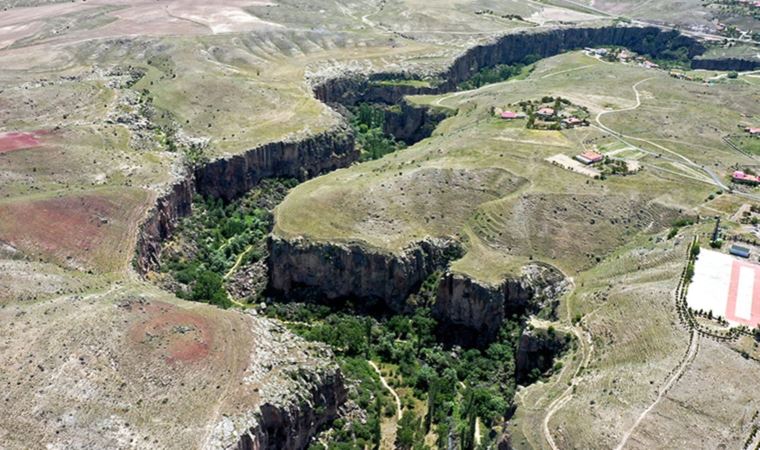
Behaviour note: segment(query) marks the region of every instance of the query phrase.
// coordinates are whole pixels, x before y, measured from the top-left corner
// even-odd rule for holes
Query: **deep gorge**
[[[456,243],[443,240],[431,240],[416,243],[399,256],[369,251],[361,247],[274,238],[270,239],[268,263],[269,293],[287,298],[306,290],[314,297],[339,303],[350,299],[382,305],[413,322],[414,316],[404,315],[406,302],[411,296],[424,297],[428,305],[420,310],[430,312],[419,321],[430,319],[454,329],[461,328],[474,332],[486,329],[483,340],[466,342],[488,348],[496,344],[511,346],[510,354],[520,353],[518,346],[523,327],[519,317],[537,291],[555,286],[542,286],[536,289],[524,280],[505,280],[502,286],[483,286],[469,279],[442,273],[458,253]],[[320,100],[341,109],[367,103],[387,106],[384,132],[411,145],[428,136],[444,115],[408,105],[402,98],[410,94],[438,94],[448,92],[483,68],[519,62],[530,56],[546,57],[586,46],[613,45],[625,46],[642,53],[648,49],[656,53],[679,47],[687,48],[690,59],[704,52],[704,47],[693,39],[652,27],[605,27],[601,28],[572,28],[507,35],[491,44],[474,47],[455,59],[449,68],[435,77],[441,82],[434,86],[418,86],[376,82],[381,80],[418,79],[422,75],[410,73],[389,73],[358,77],[329,79],[313,87],[314,95]],[[351,129],[342,125],[318,135],[294,142],[279,142],[263,145],[232,157],[213,161],[190,172],[159,198],[141,227],[136,250],[135,267],[141,275],[157,269],[160,263],[161,243],[173,235],[179,219],[191,215],[193,195],[221,199],[226,204],[240,198],[264,178],[293,178],[301,181],[356,162],[359,156]],[[239,448],[269,448],[282,434],[291,432],[285,422],[278,421],[262,428],[262,435],[254,443],[249,436],[241,436]],[[309,438],[286,439],[293,445],[286,448],[303,448]],[[472,313],[470,302],[474,297],[488,308]],[[324,420],[336,416],[337,405],[328,404]],[[526,348],[557,349],[530,341]],[[319,320],[339,320],[325,314],[316,314]],[[274,311],[274,317],[287,318],[290,313]],[[508,331],[502,342],[498,334],[506,327]],[[422,384],[419,389],[430,389],[434,384]],[[269,412],[266,417],[277,417],[283,414]],[[440,274],[434,285],[427,280]],[[313,434],[316,429],[308,428],[303,433]],[[515,373],[505,373],[510,379],[515,380]]]

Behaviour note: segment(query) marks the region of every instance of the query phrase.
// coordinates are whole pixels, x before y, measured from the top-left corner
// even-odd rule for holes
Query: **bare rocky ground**
[[[225,448],[234,446],[249,429],[254,430],[261,421],[259,409],[264,403],[285,408],[297,398],[309,398],[314,391],[334,389],[333,395],[340,397],[340,378],[327,350],[304,343],[271,321],[248,314],[225,312],[204,305],[181,303],[149,286],[129,286],[119,283],[99,292],[58,296],[46,301],[6,304],[0,312],[4,326],[1,361],[4,368],[0,380],[3,387],[2,438],[4,448],[31,448],[38,442],[58,443],[65,448],[182,448],[194,447]]]

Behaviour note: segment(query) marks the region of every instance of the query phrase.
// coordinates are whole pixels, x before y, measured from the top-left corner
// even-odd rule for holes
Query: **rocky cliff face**
[[[280,405],[268,403],[262,406],[255,425],[241,435],[235,447],[238,450],[299,450],[307,447],[311,438],[315,435],[319,428],[330,422],[338,416],[338,407],[344,403],[347,395],[340,371],[336,371],[320,375],[317,379],[311,381],[312,390],[297,402],[292,402]]]
[[[194,188],[192,178],[186,177],[171,186],[168,191],[157,199],[155,205],[148,213],[147,218],[140,227],[136,247],[134,264],[139,273],[145,273],[151,268],[157,266],[161,243],[170,237],[179,218],[189,215],[191,211]]]
[[[264,178],[275,177],[284,177],[304,180],[328,171],[347,166],[358,159],[359,154],[354,145],[353,135],[344,124],[322,133],[302,140],[270,143],[257,147],[238,155],[213,161],[195,171],[172,186],[167,193],[159,197],[140,229],[136,250],[135,267],[139,273],[144,274],[155,268],[158,262],[161,243],[170,237],[179,219],[190,214],[192,207],[192,198],[195,193],[230,200],[243,195]]]
[[[716,58],[712,59],[704,58],[697,58],[692,60],[691,65],[692,69],[716,70],[727,71],[750,71],[760,68],[760,60],[755,59],[755,60],[736,58]]]
[[[552,302],[562,294],[567,286],[567,282],[561,272],[547,264],[532,264],[524,267],[521,275],[513,278],[508,278],[496,285],[491,285],[480,282],[465,275],[450,273],[445,274],[439,285],[433,313],[452,343],[463,345],[482,345],[494,340],[505,319],[513,315],[538,310]]]
[[[195,184],[197,192],[205,196],[211,196],[229,201],[246,193],[264,178],[279,177],[295,178],[302,181],[328,171],[347,166],[358,159],[358,152],[355,148],[353,135],[346,126],[340,126],[323,133],[297,141],[275,142],[252,149],[241,154],[213,161],[195,170]]]
[[[396,108],[387,110],[385,115],[384,132],[410,145],[415,143],[430,136],[438,124],[448,116],[444,112],[425,107],[416,106],[402,100],[400,109]]]
[[[555,357],[566,350],[570,342],[570,336],[566,334],[553,329],[533,328],[528,328],[522,334],[519,341],[516,362],[516,375],[518,383],[535,381],[536,375],[544,373],[553,367]]]
[[[502,37],[492,44],[477,46],[467,51],[454,62],[446,73],[442,74],[441,78],[447,80],[438,90],[451,90],[457,84],[467,79],[482,68],[500,64],[509,64],[521,61],[530,56],[542,58],[556,55],[566,51],[592,46],[612,45],[623,46],[640,53],[650,53],[657,56],[669,50],[687,46],[689,59],[701,54],[706,50],[697,40],[672,31],[665,31],[656,27],[609,27],[566,28],[525,32],[510,34]]]
[[[257,316],[250,320],[256,339],[251,351],[251,360],[239,385],[235,384],[231,389],[237,388],[230,396],[230,401],[209,434],[204,448],[236,449],[241,450],[299,450],[307,448],[311,440],[322,427],[338,416],[338,410],[348,397],[342,374],[329,349],[321,344],[308,343],[293,335],[277,322]]]
[[[370,303],[381,303],[397,311],[401,310],[408,295],[416,290],[429,275],[445,266],[452,257],[460,252],[458,244],[453,240],[429,239],[415,243],[397,255],[372,250],[358,244],[349,244],[310,242],[300,239],[289,240],[273,236],[270,240],[270,257],[269,261],[270,289],[274,292],[285,296],[292,295],[312,296],[324,299],[358,298]]]
[[[439,94],[455,90],[458,84],[468,79],[481,69],[500,64],[510,64],[522,61],[529,56],[542,58],[556,55],[566,51],[592,46],[612,45],[623,46],[640,53],[649,53],[659,57],[665,52],[682,46],[687,48],[689,59],[704,53],[705,49],[697,40],[674,31],[665,31],[656,27],[609,27],[598,27],[560,28],[547,30],[532,30],[506,35],[489,44],[475,46],[457,57],[447,69],[437,74],[431,74],[429,78],[440,81],[436,86],[424,87],[378,84],[377,81],[393,79],[416,79],[419,75],[404,73],[379,73],[368,76],[357,75],[350,77],[328,79],[314,86],[315,96],[326,103],[350,106],[360,102],[395,104],[400,102],[405,95]]]

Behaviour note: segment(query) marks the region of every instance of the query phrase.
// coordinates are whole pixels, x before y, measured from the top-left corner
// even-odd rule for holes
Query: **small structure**
[[[512,112],[513,111],[503,111],[500,115],[501,118],[507,120],[512,120],[522,118],[524,117],[524,114]]]
[[[619,61],[623,62],[627,62],[634,58],[634,55],[630,52],[624,49],[618,53],[618,57]]]
[[[547,107],[542,107],[536,111],[536,114],[542,117],[550,117],[555,115],[555,111],[553,108]]]
[[[648,60],[644,60],[642,64],[642,66],[646,68],[651,69],[659,68],[659,65],[653,62]]]
[[[583,120],[573,116],[569,117],[562,120],[562,124],[569,128],[570,128],[583,125]]]
[[[595,151],[587,151],[575,156],[576,160],[586,165],[591,165],[601,161],[605,158],[603,155]]]
[[[733,182],[741,184],[745,184],[749,185],[756,186],[760,184],[760,180],[757,176],[749,175],[742,171],[738,170],[733,172],[732,177]]]
[[[748,133],[753,136],[760,136],[760,127],[748,127],[744,130]]]
[[[738,256],[744,258],[749,258],[750,254],[750,249],[742,246],[736,245],[732,245],[729,251],[731,255]]]
[[[588,54],[600,57],[602,57],[606,56],[609,52],[609,50],[605,48],[593,48],[587,47],[584,49]]]

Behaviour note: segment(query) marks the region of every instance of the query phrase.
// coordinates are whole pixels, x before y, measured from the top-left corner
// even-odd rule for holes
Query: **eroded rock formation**
[[[294,295],[313,296],[324,299],[359,298],[367,302],[384,304],[397,311],[401,310],[408,295],[416,290],[430,274],[445,267],[452,258],[460,254],[461,249],[455,240],[429,239],[415,243],[396,255],[371,249],[359,244],[351,244],[312,242],[302,239],[289,240],[273,236],[270,241],[270,289],[285,296]]]
[[[258,343],[252,350],[251,362],[241,383],[243,394],[238,401],[233,401],[232,413],[223,415],[212,430],[206,448],[235,448],[239,450],[298,450],[306,448],[319,429],[337,417],[340,406],[346,401],[347,393],[342,374],[328,348],[319,344],[310,344],[291,334],[282,326],[271,320],[258,317],[251,320]],[[253,394],[255,408],[246,407],[246,397]]]
[[[343,383],[343,379],[339,371],[334,371],[320,374],[306,382],[311,391],[297,401],[279,405],[269,403],[262,405],[254,425],[241,435],[236,446],[236,450],[296,450],[306,448],[311,438],[322,427],[338,416],[338,407],[345,402],[347,393]]]
[[[567,349],[571,340],[571,336],[552,328],[540,328],[528,327],[523,331],[518,346],[515,371],[518,383],[532,382],[540,374],[544,373],[553,367],[555,358]]]
[[[454,273],[446,273],[439,284],[436,301],[432,312],[454,344],[482,345],[495,339],[500,328],[506,319],[513,315],[537,311],[552,304],[568,287],[568,283],[562,273],[548,264],[535,263],[525,266],[519,276],[507,278],[497,285],[480,282],[465,275]]]
[[[325,132],[301,140],[270,143],[254,148],[239,155],[212,161],[176,183],[156,201],[156,205],[149,211],[147,218],[141,226],[136,249],[135,267],[142,275],[156,267],[162,242],[170,237],[176,226],[177,220],[190,214],[192,207],[192,198],[195,193],[230,200],[243,195],[263,179],[270,177],[296,178],[302,181],[328,171],[347,166],[358,159],[358,152],[355,147],[353,135],[345,125],[339,125]]]
[[[712,70],[729,71],[750,71],[760,68],[760,59],[726,58],[694,58],[691,63],[691,67],[694,69]]]

